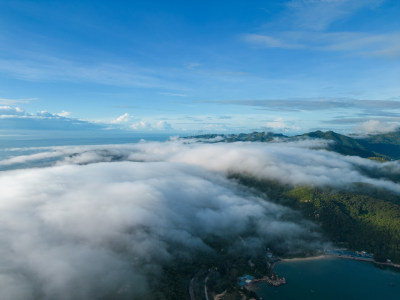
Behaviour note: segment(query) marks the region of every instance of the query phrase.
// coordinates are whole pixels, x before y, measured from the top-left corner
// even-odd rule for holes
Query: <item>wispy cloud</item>
[[[362,9],[373,9],[378,7],[385,1],[381,0],[367,0],[363,1],[349,0],[293,0],[285,4],[286,9],[278,21],[280,30],[244,34],[241,39],[250,44],[258,47],[287,49],[296,50],[301,49],[319,51],[345,51],[360,55],[377,56],[391,58],[400,56],[400,32],[395,30],[383,33],[377,32],[330,31],[329,26],[336,21],[351,17],[355,13]]]
[[[98,62],[92,64],[88,63],[82,63],[56,57],[32,54],[23,56],[21,58],[5,59],[0,59],[0,72],[6,73],[14,77],[25,80],[38,81],[52,81],[87,82],[110,85],[121,86],[131,86],[148,88],[151,87],[173,88],[176,84],[169,81],[167,77],[162,75],[163,72],[150,70],[136,66],[131,66],[114,63]]]
[[[397,112],[397,117],[348,117],[336,118],[329,120],[325,120],[322,122],[329,124],[349,124],[349,125],[366,123],[371,120],[376,121],[379,123],[391,124],[394,123],[400,124],[400,114],[398,113]]]
[[[283,39],[272,37],[272,36],[256,34],[247,34],[243,36],[243,40],[246,42],[259,46],[269,48],[274,48],[293,49],[304,48],[304,45],[293,43],[290,41],[286,41]]]
[[[292,23],[293,27],[302,28],[306,30],[323,30],[329,27],[333,22],[350,16],[358,10],[365,8],[373,8],[378,6],[384,1],[380,0],[365,0],[361,1],[357,0],[292,0],[286,4],[288,11],[287,20]]]
[[[306,110],[310,111],[340,108],[376,109],[382,110],[389,109],[400,109],[400,101],[392,100],[368,100],[345,98],[295,98],[293,99],[276,99],[254,100],[250,99],[246,100],[230,100],[208,101],[201,101],[210,103],[215,102],[220,104],[253,106],[263,108],[268,110],[299,111]]]
[[[16,99],[12,99],[0,98],[0,104],[3,105],[10,105],[21,104],[25,104],[35,100],[38,100],[38,98],[34,98]]]
[[[161,95],[176,97],[187,97],[187,94],[178,93],[166,92],[160,92]]]
[[[388,57],[388,58],[400,56],[400,32],[383,34],[356,32],[320,32],[298,31],[289,31],[276,34],[277,36],[258,34],[247,34],[242,37],[244,41],[255,46],[267,48],[298,49],[302,49],[322,51],[333,51],[352,52],[360,55]]]
[[[196,62],[192,62],[187,64],[186,63],[185,67],[190,70],[192,70],[196,69],[201,66],[201,64]]]

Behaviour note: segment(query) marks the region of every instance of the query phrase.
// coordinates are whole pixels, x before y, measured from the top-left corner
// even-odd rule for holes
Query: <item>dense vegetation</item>
[[[344,247],[354,250],[364,250],[373,253],[376,260],[383,261],[389,258],[394,262],[400,262],[400,198],[395,194],[364,184],[355,184],[352,189],[341,190],[329,188],[319,188],[307,186],[291,186],[272,181],[261,180],[240,175],[231,175],[233,179],[246,186],[251,188],[263,198],[267,194],[269,199],[290,207],[301,212],[303,216],[317,223],[328,238],[340,247]],[[226,291],[225,299],[242,299],[242,295],[255,296],[251,292],[240,289],[237,284],[237,278],[244,274],[251,274],[259,278],[270,273],[269,265],[274,259],[268,260],[265,255],[265,250],[250,254],[244,249],[231,251],[233,242],[240,237],[228,237],[224,239],[211,236],[205,241],[212,251],[206,252],[199,252],[188,257],[164,266],[161,279],[155,286],[156,292],[151,296],[155,299],[190,299],[189,290],[190,285],[196,298],[204,298],[206,279],[209,296]],[[277,255],[288,255],[279,249],[270,249]],[[302,255],[312,255],[315,253],[307,253],[303,250]]]
[[[336,188],[307,186],[293,186],[270,180],[258,179],[241,174],[232,174],[231,178],[250,188],[261,197],[266,197],[270,200],[292,208],[300,213],[306,218],[318,224],[325,236],[337,246],[359,251],[364,250],[373,254],[376,261],[383,261],[389,259],[400,264],[400,197],[395,193],[367,184],[355,183],[343,189]],[[227,247],[233,242],[210,238],[209,245],[214,251],[197,255],[195,260],[183,264],[177,263],[165,267],[163,277],[159,285],[162,296],[158,299],[189,299],[188,286],[191,281],[194,294],[204,296],[204,282],[207,278],[207,287],[216,294],[227,290],[226,299],[240,299],[246,291],[238,290],[237,277],[246,273],[261,277],[269,272],[268,263],[265,259],[265,253],[260,253],[251,257],[243,253],[231,253]],[[291,141],[308,138],[330,140],[327,149],[344,155],[353,155],[380,161],[400,159],[400,132],[357,138],[345,136],[331,131],[325,132],[317,131],[293,137],[263,132],[254,132],[249,134],[227,135],[205,135],[194,137],[211,142],[270,142],[277,138],[281,140]],[[359,172],[374,178],[390,179],[395,182],[400,182],[400,178],[397,172],[387,172],[383,169],[367,170],[360,166]],[[272,249],[275,255],[288,255],[281,249]],[[303,251],[303,255],[312,255]]]
[[[346,192],[340,192],[329,190],[324,190],[307,187],[301,187],[292,190],[286,194],[289,198],[294,200],[296,205],[305,212],[309,218],[319,222],[324,230],[328,233],[332,240],[338,242],[345,242],[352,248],[356,250],[366,250],[374,253],[375,260],[384,260],[388,258],[398,262],[400,261],[400,207],[399,205],[381,198],[377,198],[360,193]]]
[[[337,190],[325,188],[305,187],[293,187],[266,180],[262,181],[237,175],[237,179],[247,186],[255,187],[259,191],[268,195],[269,199],[277,201],[300,211],[308,218],[318,223],[332,241],[349,247],[355,250],[364,250],[372,252],[377,260],[383,260],[387,258],[400,262],[400,198],[396,195],[387,191],[366,185],[354,184],[352,190]],[[270,142],[277,138],[281,140],[292,141],[306,138],[321,139],[332,141],[328,146],[327,150],[333,151],[345,155],[352,155],[382,161],[400,159],[400,131],[363,137],[350,137],[330,131],[325,132],[316,131],[301,135],[290,137],[279,134],[260,132],[255,132],[247,134],[229,135],[213,135],[214,140],[220,142],[252,141],[263,142]],[[370,177],[379,178],[386,178],[396,182],[400,181],[399,175],[386,173],[377,169],[373,174],[367,170],[359,170]],[[204,135],[199,137],[208,140],[212,136]]]
[[[383,261],[388,258],[396,262],[400,262],[400,198],[395,194],[366,185],[357,184],[350,190],[340,190],[329,188],[319,188],[306,186],[294,187],[280,184],[276,182],[235,176],[242,184],[255,188],[262,193],[267,193],[270,199],[291,207],[302,212],[305,217],[319,224],[328,237],[337,244],[355,250],[364,250],[373,253],[376,260]]]
[[[200,251],[174,261],[163,267],[162,276],[154,282],[154,293],[152,293],[151,298],[161,300],[190,299],[190,295],[189,290],[191,289],[195,299],[205,299],[205,284],[207,287],[207,291],[210,300],[214,298],[211,296],[226,291],[225,299],[246,299],[242,296],[253,297],[257,296],[254,293],[245,289],[240,289],[237,283],[238,277],[248,273],[260,278],[263,276],[268,275],[270,271],[268,261],[265,255],[265,250],[250,254],[244,249],[233,249],[232,245],[239,237],[229,237],[225,239],[219,237],[211,236],[206,239],[206,244],[210,247],[210,251]]]
[[[342,190],[304,186],[295,187],[272,181],[261,180],[240,176],[232,176],[232,178],[251,188],[262,197],[267,193],[269,199],[293,208],[301,212],[303,216],[317,223],[328,238],[340,247],[344,247],[354,250],[364,250],[373,253],[376,260],[384,261],[388,258],[395,262],[400,262],[400,198],[395,194],[366,185],[356,184],[352,189]],[[204,298],[205,279],[210,297],[214,294],[227,292],[224,299],[241,299],[243,294],[250,296],[251,292],[237,288],[237,278],[244,274],[251,274],[259,278],[270,273],[269,264],[273,260],[268,260],[265,255],[265,250],[250,254],[244,249],[231,251],[233,242],[240,237],[228,237],[223,239],[212,236],[205,240],[212,251],[195,253],[190,257],[183,258],[163,267],[162,277],[155,285],[156,292],[151,296],[155,299],[190,299],[189,290],[190,285],[196,298]],[[288,255],[278,249],[271,249],[277,255]],[[311,255],[314,253],[307,253],[303,251],[302,255]]]

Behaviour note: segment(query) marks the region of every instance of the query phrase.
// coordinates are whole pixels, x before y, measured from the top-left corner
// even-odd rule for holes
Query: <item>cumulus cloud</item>
[[[116,124],[121,123],[128,122],[130,118],[130,115],[128,113],[124,113],[124,114],[120,116],[111,122],[112,123]]]
[[[67,117],[72,113],[63,110],[62,112],[56,114],[59,116],[62,117]]]
[[[165,130],[172,129],[172,125],[167,122],[163,120],[162,120],[155,122],[154,128],[161,129],[161,130]]]
[[[2,117],[17,116],[21,116],[25,115],[25,113],[22,109],[18,107],[4,106],[0,106],[0,118]]]
[[[143,121],[139,121],[139,122],[134,123],[130,126],[132,130],[133,129],[135,130],[144,129],[150,129],[151,127],[151,125],[147,122]]]
[[[65,111],[58,113],[53,113],[46,111],[40,111],[35,114],[29,113],[18,107],[8,106],[0,106],[0,128],[4,130],[90,130],[100,130],[105,128],[105,124],[98,124],[86,121],[68,117],[70,113]]]
[[[153,122],[143,121],[143,120],[132,124],[130,127],[131,129],[136,130],[168,130],[172,129],[172,128],[171,124],[163,120],[161,120]]]
[[[50,118],[58,116],[47,111],[38,111],[36,115],[40,117],[45,117]]]
[[[297,130],[301,129],[300,128],[291,124],[290,124],[282,118],[280,117],[278,118],[276,118],[272,121],[267,122],[265,127],[266,129],[276,131],[274,130],[282,131],[286,131],[292,129]]]
[[[39,111],[35,114],[29,113],[18,107],[8,106],[0,106],[0,128],[3,130],[50,130],[83,131],[87,130],[96,131],[127,129],[131,129],[140,131],[164,131],[172,129],[172,125],[168,122],[164,120],[153,120],[149,121],[145,120],[141,120],[131,124],[132,115],[125,113],[113,120],[105,122],[97,121],[87,121],[69,117],[71,113],[63,110],[59,113],[53,113],[45,110]]]

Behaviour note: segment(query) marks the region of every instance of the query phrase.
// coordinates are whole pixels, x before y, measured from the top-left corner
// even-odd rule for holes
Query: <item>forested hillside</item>
[[[326,235],[337,245],[347,247],[354,250],[364,250],[373,253],[376,260],[381,261],[389,259],[400,263],[400,198],[396,194],[365,185],[354,185],[352,190],[346,189],[319,188],[308,186],[291,187],[277,182],[234,176],[240,183],[253,188],[257,191],[266,194],[268,198],[302,212],[305,217],[319,224]]]

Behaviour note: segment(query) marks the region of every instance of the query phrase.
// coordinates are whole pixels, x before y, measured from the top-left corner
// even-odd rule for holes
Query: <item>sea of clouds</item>
[[[342,187],[355,182],[360,182],[378,186],[396,193],[400,191],[400,186],[389,179],[373,178],[367,174],[375,171],[399,174],[400,168],[396,162],[380,163],[356,157],[344,156],[325,150],[326,142],[313,140],[267,143],[199,143],[194,140],[173,140],[166,142],[143,142],[135,144],[86,146],[66,146],[25,149],[7,149],[15,155],[0,161],[0,238],[0,285],[2,297],[8,299],[142,299],[151,291],[154,281],[162,275],[162,266],[181,257],[190,257],[193,253],[213,251],[205,241],[210,235],[237,240],[239,236],[244,243],[264,245],[275,244],[290,252],[306,246],[312,249],[324,246],[312,223],[301,220],[292,210],[256,196],[248,189],[229,179],[230,175],[239,174],[261,179],[272,179],[286,184]]]

